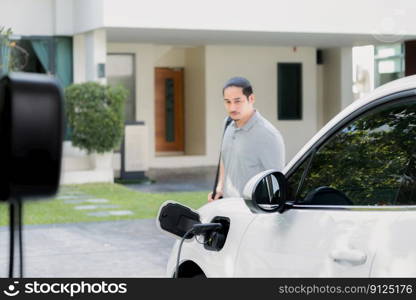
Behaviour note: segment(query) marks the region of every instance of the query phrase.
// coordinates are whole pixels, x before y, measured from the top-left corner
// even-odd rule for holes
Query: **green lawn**
[[[101,184],[66,185],[62,186],[56,198],[47,200],[29,201],[25,202],[23,210],[24,216],[24,224],[45,224],[60,223],[89,222],[115,220],[155,218],[161,203],[167,200],[173,200],[179,202],[196,209],[206,203],[207,192],[189,192],[167,193],[147,193],[139,192],[118,184],[106,184]],[[104,203],[67,203],[75,199],[77,194],[87,195],[91,198],[106,199],[110,201]],[[119,216],[115,215],[99,216],[90,216],[86,213],[96,212],[115,211],[130,211],[134,214]],[[8,209],[7,205],[2,203],[0,206],[0,226],[8,225]],[[92,209],[78,210],[74,207],[86,205],[117,205],[117,208],[107,208],[99,207]]]

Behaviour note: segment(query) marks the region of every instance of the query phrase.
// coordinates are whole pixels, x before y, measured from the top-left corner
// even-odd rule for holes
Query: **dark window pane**
[[[303,186],[297,196],[298,200],[305,201],[307,205],[312,198],[317,205],[320,200],[313,197],[321,191],[335,199],[350,199],[354,205],[373,205],[416,204],[415,185],[416,174],[415,167],[416,121],[416,104],[414,100],[410,102],[385,106],[361,117],[344,128],[336,134],[318,150],[314,156]]]
[[[302,161],[302,162],[290,176],[288,179],[288,200],[295,200],[299,189],[301,187],[303,178],[305,174],[304,174],[306,170],[308,167],[310,160],[310,154],[309,156]]]
[[[174,106],[175,102],[174,95],[174,80],[170,78],[165,80],[165,94],[166,92],[165,99],[166,100],[165,107],[166,111],[165,112],[166,119],[165,124],[165,128],[166,136],[165,138],[167,142],[174,142],[175,140],[175,134],[174,130],[175,126],[175,122],[174,118],[175,114]]]
[[[298,120],[302,119],[302,64],[298,63],[279,63],[278,66],[278,119],[283,120]]]

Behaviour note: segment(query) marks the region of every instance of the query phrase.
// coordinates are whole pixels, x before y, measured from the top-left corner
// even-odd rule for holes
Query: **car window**
[[[295,200],[297,195],[299,194],[300,187],[303,185],[303,182],[306,170],[309,167],[311,155],[309,155],[295,168],[297,169],[293,172],[291,174],[288,178],[288,200],[291,201]]]
[[[298,169],[294,172],[289,180],[290,192],[296,190],[295,194],[296,202],[303,204],[318,205],[409,205],[416,204],[415,182],[416,176],[415,148],[416,140],[416,99],[404,102],[397,102],[373,109],[347,125],[336,133],[313,153],[309,164],[309,159],[305,159]],[[304,174],[304,181],[300,180]],[[297,182],[299,187],[294,188]]]

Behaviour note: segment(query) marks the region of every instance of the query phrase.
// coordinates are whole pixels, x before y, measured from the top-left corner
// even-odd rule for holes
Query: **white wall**
[[[323,68],[323,84],[324,88],[323,101],[323,115],[324,123],[328,122],[333,117],[354,100],[352,89],[352,48],[332,48],[332,49],[323,49],[323,59],[324,63]]]
[[[374,73],[375,68],[374,61],[374,46],[370,45],[371,46],[355,47],[353,49],[353,72],[354,92],[354,96],[356,99],[364,96],[370,92],[374,89]]]
[[[101,28],[115,27],[120,28],[145,28],[207,30],[231,30],[255,32],[317,33],[350,34],[362,34],[373,35],[381,41],[385,35],[393,34],[402,35],[416,35],[416,23],[413,16],[416,11],[416,1],[412,0],[391,1],[387,0],[356,0],[344,1],[322,0],[288,0],[258,0],[254,3],[247,0],[213,0],[209,1],[179,0],[175,1],[157,0],[143,2],[135,0],[2,0],[0,4],[0,24],[12,28],[17,35],[30,35],[77,34]]]
[[[353,75],[352,51],[352,47],[344,48],[345,47],[338,49],[341,53],[341,68],[340,73],[341,89],[340,91],[341,95],[340,100],[341,98],[341,110],[345,108],[354,101],[352,87],[353,89],[352,73]]]
[[[317,130],[317,94],[316,89],[317,83],[316,48],[298,47],[295,52],[292,47],[248,47],[226,46],[206,46],[206,79],[207,125],[206,129],[207,143],[207,152],[210,162],[217,162],[224,117],[226,116],[223,105],[222,90],[223,85],[230,77],[237,76],[247,77],[252,83],[257,100],[255,106],[265,118],[272,122],[280,131],[285,139],[286,147],[286,161],[289,161]],[[302,62],[303,76],[303,121],[277,121],[277,66],[277,62]]]
[[[0,5],[0,26],[10,27],[15,35],[54,35],[54,0],[1,0]]]
[[[98,64],[106,64],[107,49],[107,45],[106,34],[105,29],[98,29],[85,33],[85,54],[86,52],[85,61],[85,68],[86,66],[85,75],[87,81],[94,81],[102,83],[106,83],[106,78],[104,77],[98,78]]]
[[[190,155],[206,155],[206,100],[205,77],[206,70],[205,67],[205,47],[198,47],[186,49],[185,82],[185,154]]]
[[[74,2],[71,0],[55,0],[54,11],[55,12],[54,17],[54,34],[59,35],[73,35],[74,31],[74,25],[73,21],[74,17],[73,10]]]
[[[73,2],[73,23],[74,33],[80,33],[85,32],[104,27],[104,7],[103,0],[68,0]],[[128,10],[128,7],[124,7],[124,9]],[[104,1],[107,2],[108,0]],[[112,12],[106,12],[111,13]]]
[[[181,68],[185,68],[185,49],[183,48],[178,48],[170,46],[154,46],[155,60],[155,67]]]
[[[321,65],[317,65],[317,86],[316,90],[317,96],[317,119],[318,129],[322,128],[325,124],[324,109],[324,68],[322,64]]]
[[[323,49],[324,65],[324,100],[323,98],[324,103],[323,107],[324,123],[328,122],[329,120],[339,112],[341,108],[340,99],[340,91],[341,87],[340,76],[340,51],[337,49]]]
[[[217,0],[205,1],[183,0],[172,1],[158,0],[149,1],[125,0],[107,0],[103,2],[104,8],[104,26],[111,27],[164,28],[189,29],[229,30],[277,32],[319,32],[351,34],[356,33],[376,34],[402,30],[410,34],[416,34],[416,24],[413,16],[416,9],[416,2],[412,0],[391,1],[387,0],[356,0],[344,1],[322,0],[294,0],[290,1],[282,0],[258,0],[254,2],[246,0]],[[395,22],[395,26],[386,26],[386,22],[390,24]]]

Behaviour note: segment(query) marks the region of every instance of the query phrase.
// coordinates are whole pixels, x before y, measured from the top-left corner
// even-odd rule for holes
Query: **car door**
[[[405,265],[409,261],[414,268],[416,264],[415,255],[409,253],[409,244],[416,244],[415,238],[400,233],[397,229],[402,221],[408,233],[416,224],[415,211],[416,197],[415,189],[416,101],[414,97],[401,96],[395,99],[391,97],[374,101],[341,121],[310,148],[286,175],[288,180],[290,199],[294,203],[290,209],[282,213],[271,213],[259,214],[249,226],[241,242],[235,266],[235,276],[286,277],[366,277],[371,275],[394,276],[400,264]],[[385,267],[392,258],[396,258],[395,267]],[[371,273],[374,261],[378,269]],[[381,260],[376,258],[376,253],[380,254]]]

